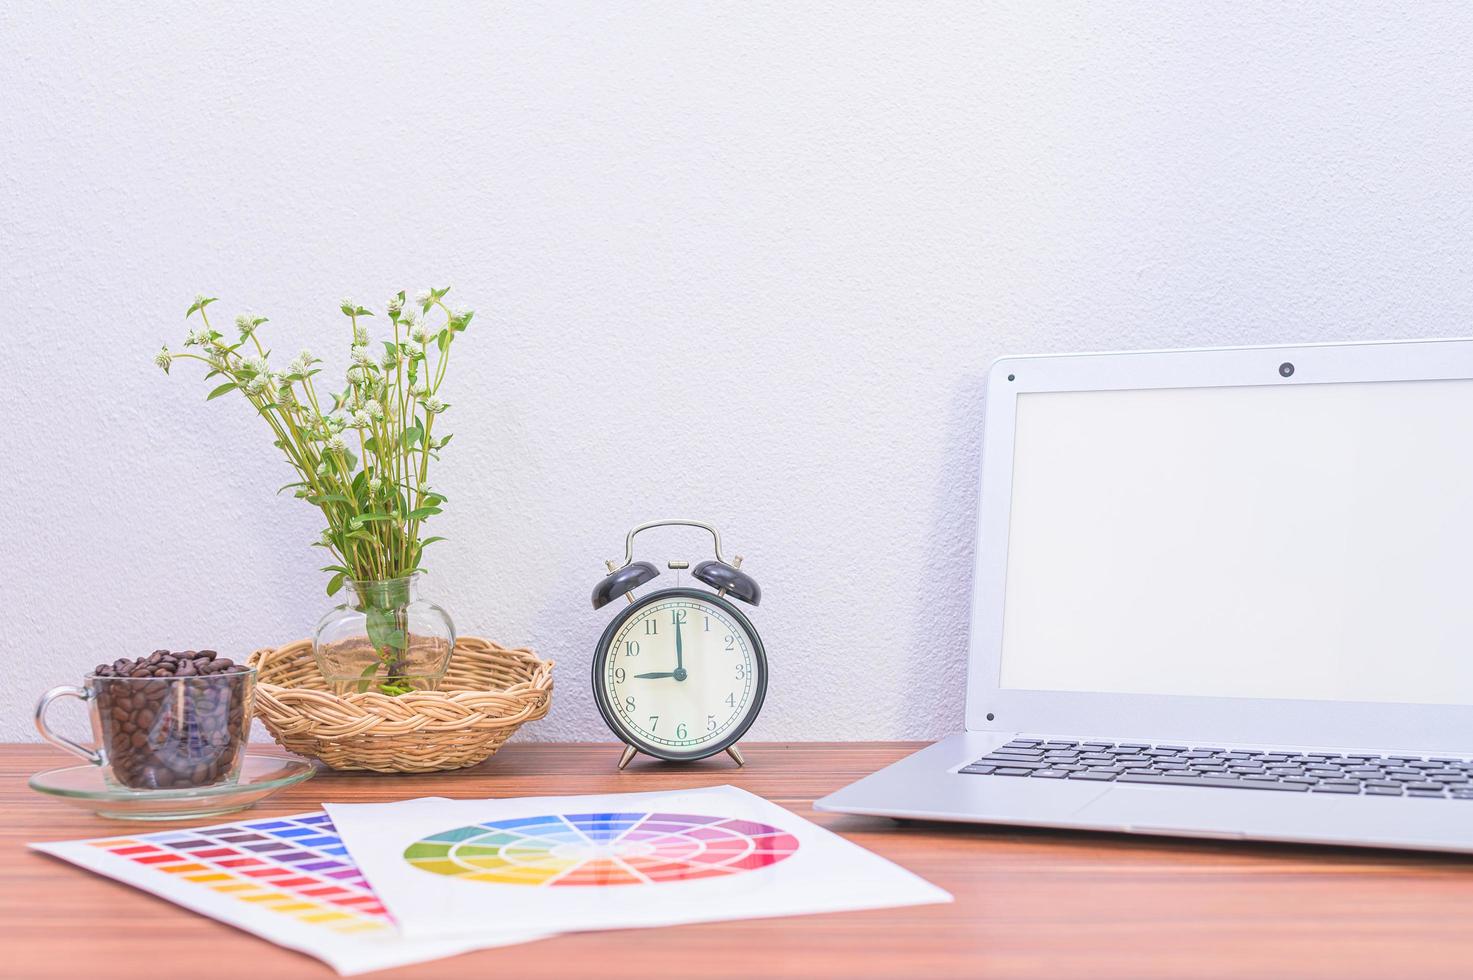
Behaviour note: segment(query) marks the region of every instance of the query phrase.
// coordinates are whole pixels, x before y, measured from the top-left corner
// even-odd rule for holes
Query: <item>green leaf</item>
[[[328,596],[334,595],[341,590],[346,576],[343,572],[339,572],[332,577],[326,588],[326,592]]]
[[[430,544],[438,541],[447,540],[447,538],[440,536],[433,536],[424,539],[418,543],[419,550],[422,550]]]
[[[341,572],[346,575],[351,574],[352,570],[342,565],[334,564],[335,565],[323,566],[320,570],[325,572],[330,571],[337,572]]]
[[[311,503],[319,505],[323,503],[338,503],[351,504],[355,502],[343,494],[326,494],[324,495],[309,496],[307,500]]]
[[[433,448],[439,449],[442,448],[450,442],[453,437],[454,433],[446,435],[442,438],[433,442]]]
[[[421,520],[428,517],[442,513],[441,509],[437,507],[421,507],[409,512],[408,518],[412,520]]]
[[[219,386],[210,392],[206,397],[206,401],[212,400],[230,391],[237,389],[238,385],[234,382],[229,382]]]
[[[387,608],[370,604],[365,611],[366,615],[366,631],[371,644],[378,650],[386,647],[401,650],[407,648],[407,640],[404,630],[399,627],[398,621],[402,611],[401,607],[391,606]]]
[[[376,674],[380,666],[378,661],[367,666],[361,674],[357,687],[358,693],[365,693],[370,685],[372,677]]]
[[[278,495],[285,490],[291,488],[308,486],[308,484],[299,480],[298,482],[286,484],[277,490],[276,493]]]
[[[424,432],[417,420],[415,423],[404,430],[402,438],[402,444],[405,449],[411,448],[423,438]]]
[[[390,521],[398,519],[398,515],[378,513],[359,514],[360,521],[371,522]]]

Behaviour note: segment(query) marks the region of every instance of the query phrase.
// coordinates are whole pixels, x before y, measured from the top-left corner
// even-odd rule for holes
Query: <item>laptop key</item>
[[[1360,788],[1358,784],[1349,784],[1322,783],[1309,788],[1313,792],[1333,793],[1342,794],[1359,794]]]
[[[1002,766],[995,769],[993,775],[1014,776],[1028,776],[1033,773],[1034,769],[1019,768]]]
[[[1071,774],[1067,771],[1056,769],[1033,770],[1033,776],[1036,778],[1059,779],[1066,778]]]
[[[959,770],[960,772],[970,774],[989,774],[993,773],[996,767],[992,765],[978,764],[973,763]]]
[[[1402,796],[1403,794],[1399,785],[1397,786],[1367,786],[1364,791],[1365,795],[1396,796]]]
[[[982,764],[989,764],[997,766],[1004,766],[1029,770],[1049,768],[1049,764],[1042,761],[1018,759],[1006,757],[987,756],[977,761]]]
[[[1196,778],[1184,777],[1177,774],[1155,776],[1127,774],[1120,776],[1117,782],[1159,785],[1228,788],[1241,788],[1276,791],[1303,792],[1307,787],[1302,785],[1290,784],[1279,781],[1257,781],[1230,779],[1214,776],[1207,776]]]
[[[1076,779],[1099,781],[1113,781],[1118,777],[1113,773],[1101,772],[1090,770],[1083,770],[1069,773],[1069,778]]]

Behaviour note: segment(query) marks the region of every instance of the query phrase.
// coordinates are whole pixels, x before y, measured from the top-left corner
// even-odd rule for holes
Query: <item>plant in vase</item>
[[[345,299],[339,308],[351,325],[350,360],[341,392],[317,383],[324,362],[305,349],[285,366],[275,366],[259,334],[266,318],[242,314],[233,321],[238,338],[231,340],[212,326],[207,309],[217,299],[200,295],[187,310],[186,321],[198,315],[200,325],[188,334],[182,352],[161,348],[154,361],[167,373],[175,360],[197,360],[209,368],[205,377],[223,379],[205,398],[243,397],[267,423],[298,479],[282,487],[320,510],[327,525],[315,545],[332,553],[328,596],[344,591],[345,601],[322,619],[314,635],[314,652],[325,679],[391,695],[407,694],[418,682],[432,686],[445,672],[456,643],[453,624],[443,609],[417,596],[424,548],[442,537],[420,537],[425,522],[441,512],[447,498],[429,484],[429,467],[452,438],[435,427],[448,408],[440,394],[454,340],[472,321],[473,311],[448,307],[444,289],[422,291],[409,302],[401,291],[386,304],[393,339],[381,338],[381,350],[369,341],[370,310]]]

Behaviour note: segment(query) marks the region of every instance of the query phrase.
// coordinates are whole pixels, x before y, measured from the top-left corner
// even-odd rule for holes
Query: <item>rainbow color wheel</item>
[[[487,822],[434,834],[409,846],[402,855],[409,864],[428,872],[476,881],[535,886],[597,886],[651,884],[727,876],[762,869],[790,857],[799,847],[798,839],[778,828],[758,822],[703,815],[663,813],[588,813],[547,815]]]

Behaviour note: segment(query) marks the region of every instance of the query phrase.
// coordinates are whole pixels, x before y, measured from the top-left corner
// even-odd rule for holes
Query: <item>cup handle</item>
[[[35,722],[37,730],[44,739],[84,759],[94,765],[102,766],[104,762],[101,752],[83,746],[52,731],[46,723],[45,715],[52,702],[63,697],[74,697],[84,702],[89,701],[91,696],[86,690],[71,685],[64,685],[53,688],[42,695],[35,708]]]

